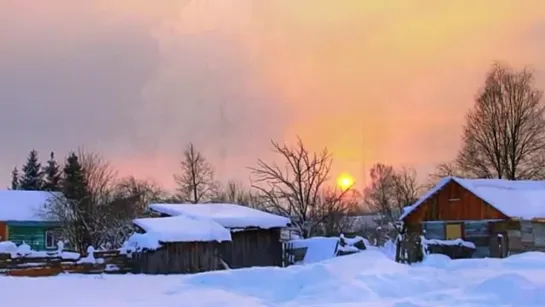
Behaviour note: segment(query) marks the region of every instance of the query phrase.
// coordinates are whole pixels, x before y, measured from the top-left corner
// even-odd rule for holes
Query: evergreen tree
[[[19,173],[17,167],[14,167],[14,168],[11,175],[12,176],[11,185],[11,190],[17,190],[20,188],[19,181]]]
[[[89,218],[89,212],[88,208],[89,200],[89,194],[84,169],[75,153],[71,153],[67,159],[63,172],[64,176],[62,186],[62,191],[67,200],[68,209],[73,213],[73,219],[70,221],[74,228],[74,245],[80,252],[84,252],[91,243],[91,238],[90,231],[87,225]]]
[[[84,169],[75,153],[71,153],[67,159],[66,164],[64,167],[63,172],[64,176],[62,185],[63,187],[62,191],[65,197],[70,200],[74,200],[78,201],[83,200],[87,197],[87,185],[85,177]]]
[[[62,179],[59,165],[55,160],[53,151],[52,153],[51,151],[50,158],[47,162],[47,164],[44,168],[43,172],[45,173],[46,178],[44,183],[43,190],[48,191],[61,191],[61,179]]]
[[[34,149],[30,152],[26,163],[22,169],[23,173],[22,177],[20,181],[20,190],[42,190],[43,186],[43,173],[38,158],[38,152]]]

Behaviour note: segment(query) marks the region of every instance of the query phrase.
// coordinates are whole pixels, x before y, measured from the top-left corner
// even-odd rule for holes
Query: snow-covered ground
[[[369,250],[360,253],[310,264],[285,268],[257,268],[214,272],[183,276],[108,275],[100,276],[67,275],[45,278],[28,278],[0,277],[0,301],[2,306],[80,307],[115,306],[190,306],[194,307],[205,306],[237,307],[258,306],[341,306],[345,307],[382,306],[545,306],[545,253],[528,253],[504,259],[460,260],[453,261],[443,256],[430,256],[421,264],[410,266],[395,263],[380,250]]]

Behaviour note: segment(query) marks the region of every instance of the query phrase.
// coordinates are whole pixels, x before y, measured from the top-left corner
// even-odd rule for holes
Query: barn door
[[[459,223],[455,224],[445,224],[445,234],[446,240],[453,240],[457,239],[462,238],[462,225]]]

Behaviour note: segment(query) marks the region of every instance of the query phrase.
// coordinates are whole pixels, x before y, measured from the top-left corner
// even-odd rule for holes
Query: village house
[[[545,181],[514,181],[495,179],[465,179],[453,177],[448,177],[443,179],[414,204],[406,208],[400,219],[401,219],[407,232],[422,234],[426,239],[449,240],[461,239],[473,243],[476,247],[473,257],[502,257],[526,251],[545,251]]]
[[[257,266],[282,266],[283,260],[283,245],[281,239],[281,230],[289,226],[291,220],[287,218],[244,206],[233,204],[150,204],[149,209],[162,217],[175,216],[183,216],[191,219],[213,221],[229,231],[231,235],[231,241],[220,245],[219,255],[229,268],[239,268]]]
[[[54,195],[52,192],[39,191],[0,190],[0,241],[11,241],[17,244],[27,243],[34,250],[38,251],[47,250],[53,250],[57,249],[57,242],[58,238],[56,230],[62,225],[58,222],[46,217],[45,211],[45,207]]]

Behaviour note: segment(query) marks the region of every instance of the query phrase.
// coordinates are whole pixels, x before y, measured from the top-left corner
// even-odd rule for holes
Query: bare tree
[[[545,121],[544,117],[545,107],[541,101],[542,91],[534,87],[534,75],[527,67],[520,71],[516,71],[507,66],[496,63],[488,73],[485,84],[478,94],[474,108],[467,113],[463,134],[463,145],[457,156],[456,163],[459,169],[471,176],[479,178],[500,178],[513,180],[522,179],[538,179],[544,177],[542,166],[545,158]]]
[[[426,188],[430,188],[434,186],[443,178],[453,176],[458,177],[458,171],[454,162],[444,162],[436,165],[435,166],[435,170],[431,173],[428,175],[428,179],[426,184]]]
[[[359,210],[358,204],[359,200],[359,195],[356,190],[351,189],[348,191],[344,191],[336,189],[325,189],[321,194],[319,205],[318,207],[321,212],[321,220],[320,227],[324,236],[337,236],[343,233],[352,231],[354,225],[354,221],[351,217]]]
[[[437,164],[434,171],[428,175],[427,181],[423,187],[423,188],[430,189],[434,187],[440,180],[446,177],[474,178],[474,177],[459,169],[455,160],[450,162],[445,162]]]
[[[90,245],[97,247],[115,247],[120,246],[132,231],[132,220],[140,214],[143,202],[141,191],[131,191],[127,189],[123,190],[117,179],[117,173],[105,159],[98,154],[80,149],[77,155],[72,154],[73,164],[80,179],[76,178],[67,178],[66,169],[63,183],[65,191],[76,191],[77,193],[71,192],[72,196],[66,198],[55,193],[53,200],[46,207],[45,214],[58,220],[64,224],[63,231],[63,237],[70,242],[72,246],[83,252]],[[73,188],[67,187],[67,183],[73,184]],[[79,163],[81,168],[76,167]]]
[[[298,228],[303,237],[309,237],[314,230],[324,219],[324,211],[322,205],[322,194],[325,190],[329,177],[332,161],[332,157],[326,147],[318,153],[309,152],[305,147],[302,141],[299,137],[294,147],[272,141],[273,150],[282,160],[283,164],[267,163],[262,160],[258,160],[257,166],[250,169],[254,180],[252,187],[258,191],[261,204],[270,211],[290,217],[294,226]]]
[[[120,179],[116,185],[116,198],[127,198],[132,196],[139,195],[138,203],[135,206],[139,213],[141,216],[147,208],[147,205],[154,202],[159,202],[167,197],[167,193],[159,186],[154,182],[147,180],[139,180],[132,176],[131,176]]]
[[[416,170],[412,168],[402,167],[399,169],[395,170],[395,175],[394,179],[395,185],[395,197],[396,201],[399,205],[404,207],[412,204],[417,201],[420,193],[421,187],[418,183]]]
[[[178,186],[178,192],[177,196],[182,202],[197,203],[207,202],[211,201],[217,188],[217,184],[214,179],[214,169],[210,163],[205,158],[195,147],[191,142],[186,148],[183,154],[183,159],[180,163],[180,173],[173,176]]]
[[[255,208],[259,207],[258,199],[250,189],[245,188],[241,182],[232,180],[227,182],[225,186],[219,188],[212,202],[215,203],[229,203],[241,205]]]
[[[373,211],[380,214],[384,222],[394,224],[397,222],[399,217],[403,212],[403,208],[417,201],[420,192],[420,188],[418,184],[416,171],[408,168],[403,168],[396,170],[391,166],[385,165],[380,163],[373,166],[370,172],[372,182],[364,191],[364,204]]]

